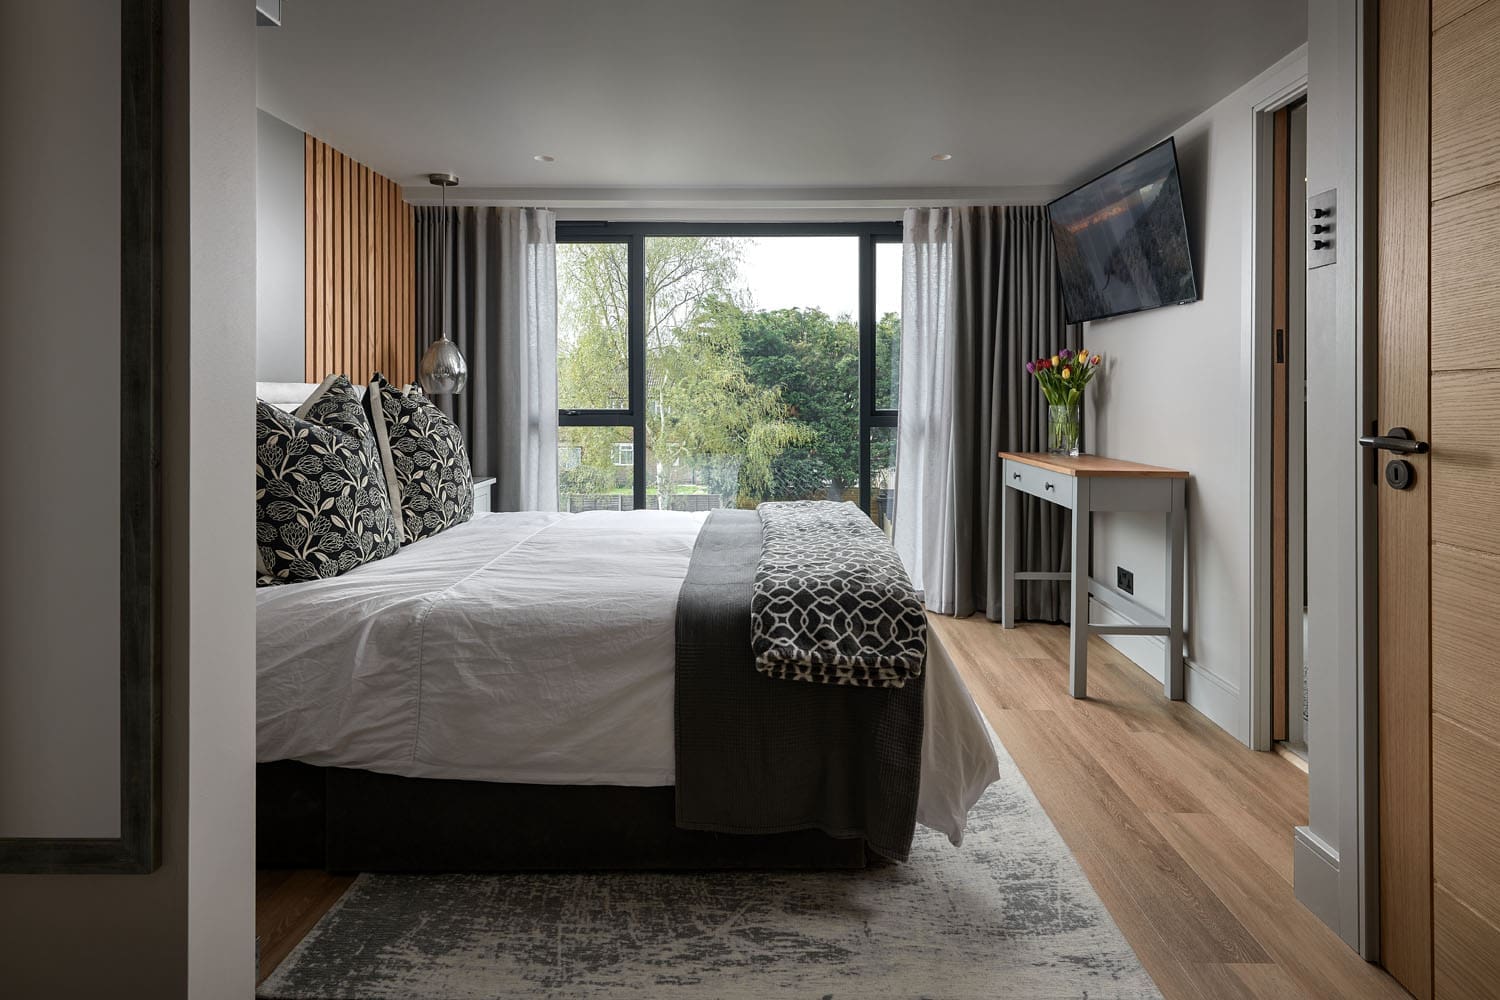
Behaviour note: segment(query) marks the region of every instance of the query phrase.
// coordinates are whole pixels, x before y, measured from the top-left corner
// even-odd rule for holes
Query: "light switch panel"
[[[1306,257],[1308,270],[1336,263],[1337,258],[1337,240],[1338,230],[1337,217],[1336,190],[1332,189],[1307,198],[1307,252]]]

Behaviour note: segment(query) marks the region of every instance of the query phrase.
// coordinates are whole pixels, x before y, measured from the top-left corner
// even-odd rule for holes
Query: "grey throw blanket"
[[[699,537],[680,596],[676,624],[676,824],[683,828],[753,835],[815,828],[836,837],[862,837],[874,852],[894,860],[906,860],[915,822],[923,731],[923,683],[920,675],[903,687],[864,687],[782,683],[756,671],[751,646],[751,596],[762,543],[761,520],[755,511],[712,511]]]
[[[751,634],[757,669],[779,678],[842,685],[899,687],[920,674],[925,661],[927,625],[924,610],[890,541],[855,504],[820,501],[764,502],[758,509],[764,530],[764,545],[754,583]]]

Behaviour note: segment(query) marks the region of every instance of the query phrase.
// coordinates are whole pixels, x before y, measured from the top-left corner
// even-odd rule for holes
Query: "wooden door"
[[[1500,0],[1384,0],[1380,3],[1376,179],[1378,223],[1377,305],[1380,432],[1401,425],[1432,446],[1430,454],[1405,456],[1415,475],[1408,489],[1379,485],[1379,712],[1382,963],[1417,998],[1500,997],[1500,573]],[[1374,472],[1403,457],[1382,451]]]

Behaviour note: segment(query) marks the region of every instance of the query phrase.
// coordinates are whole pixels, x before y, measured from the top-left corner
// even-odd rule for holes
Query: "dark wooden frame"
[[[121,319],[120,328],[121,388],[120,711],[120,836],[113,838],[0,838],[0,873],[150,873],[160,865],[161,629],[160,515],[162,295],[162,0],[121,0]]]

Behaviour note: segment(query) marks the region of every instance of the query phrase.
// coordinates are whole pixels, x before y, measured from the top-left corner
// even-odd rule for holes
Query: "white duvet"
[[[669,785],[674,781],[673,697],[676,602],[705,513],[627,512],[487,514],[334,579],[257,590],[258,760],[291,759],[409,776],[553,784]],[[925,699],[926,717],[918,820],[960,842],[969,808],[999,773],[986,726],[946,653],[932,635]]]

